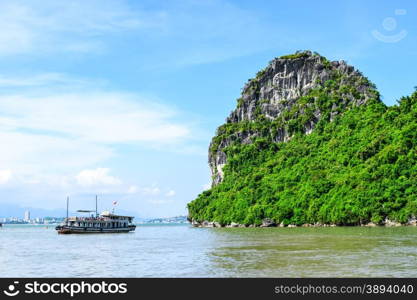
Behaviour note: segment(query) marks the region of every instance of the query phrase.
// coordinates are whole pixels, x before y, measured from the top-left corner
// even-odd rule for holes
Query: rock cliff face
[[[382,102],[374,85],[358,71],[344,62],[331,62],[318,54],[305,51],[275,59],[244,86],[236,108],[217,130],[209,148],[209,160],[213,176],[213,188],[204,191],[188,204],[188,218],[194,226],[218,227],[325,226],[353,225],[368,226],[384,225],[391,226],[416,224],[417,206],[417,89],[412,95],[400,98],[397,105],[388,107]]]
[[[273,59],[265,69],[257,73],[256,78],[249,80],[244,87],[236,108],[227,119],[225,124],[219,127],[210,145],[209,162],[212,174],[213,186],[218,184],[224,179],[223,168],[227,161],[227,156],[224,149],[235,141],[245,144],[251,143],[254,137],[264,137],[274,142],[287,142],[295,132],[294,126],[299,126],[298,131],[307,134],[311,133],[322,118],[326,118],[331,121],[338,114],[349,108],[363,104],[373,97],[375,98],[375,87],[359,72],[342,61],[335,61],[331,62],[316,53],[305,51]],[[324,108],[320,106],[323,91],[336,99],[331,106]],[[265,126],[256,126],[257,123],[268,124]]]

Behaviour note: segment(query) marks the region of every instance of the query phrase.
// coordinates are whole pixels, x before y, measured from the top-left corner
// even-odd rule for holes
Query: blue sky
[[[13,1],[1,0],[0,5],[0,174],[0,217],[2,206],[60,209],[65,207],[65,197],[70,195],[72,209],[94,207],[94,195],[99,194],[101,209],[109,208],[113,200],[119,200],[119,209],[143,217],[172,216],[186,213],[186,204],[211,183],[207,161],[207,147],[215,131],[234,107],[243,84],[275,57],[305,49],[316,51],[333,60],[346,60],[360,70],[377,85],[386,104],[392,105],[400,96],[410,94],[417,84],[417,25],[416,21],[417,5],[412,1],[316,1],[312,2],[276,1],[138,1],[117,0],[65,1],[39,0]]]

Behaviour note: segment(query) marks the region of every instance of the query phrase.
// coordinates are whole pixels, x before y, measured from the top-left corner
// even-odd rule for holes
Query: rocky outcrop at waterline
[[[294,228],[297,227],[336,227],[345,226],[342,224],[324,224],[320,223],[308,224],[308,223],[300,225],[292,224],[283,224],[285,223],[276,224],[273,220],[269,219],[264,219],[261,224],[240,224],[233,222],[230,224],[221,224],[217,222],[212,222],[206,221],[198,222],[194,220],[191,220],[191,224],[193,227],[208,228],[252,228],[257,227],[261,228],[280,227]],[[387,219],[380,223],[369,222],[367,223],[349,224],[349,226],[356,225],[354,226],[371,227],[392,227],[413,226],[417,226],[417,219],[414,217],[408,220],[407,222],[403,223],[398,222]]]

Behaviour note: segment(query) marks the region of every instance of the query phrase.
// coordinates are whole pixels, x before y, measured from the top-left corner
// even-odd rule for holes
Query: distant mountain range
[[[174,216],[176,217],[157,218],[150,219],[146,219],[138,218],[137,221],[139,223],[155,224],[159,224],[180,223],[188,223],[187,216]]]
[[[6,218],[15,217],[23,219],[26,210],[30,211],[30,216],[33,220],[35,218],[54,217],[58,218],[66,216],[66,209],[46,209],[30,207],[22,207],[16,204],[8,203],[0,203],[0,218]],[[164,217],[160,218],[151,217],[147,218],[135,216],[135,221],[139,223],[187,223],[187,217],[185,216]],[[132,213],[128,211],[124,210],[117,210],[117,213],[123,215],[132,215]],[[72,215],[76,215],[75,211],[70,211],[69,214]]]
[[[8,203],[0,203],[0,218],[4,218],[13,217],[23,218],[25,210],[29,210],[32,218],[52,216],[55,217],[63,217],[67,214],[65,209],[51,209],[53,210],[39,208],[29,207],[22,207],[16,204]]]

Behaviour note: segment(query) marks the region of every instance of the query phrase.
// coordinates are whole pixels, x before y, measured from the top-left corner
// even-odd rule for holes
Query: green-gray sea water
[[[417,227],[377,228],[353,227],[320,228],[193,228],[187,225],[139,225],[134,233],[122,234],[58,235],[52,226],[5,225],[0,230],[0,277],[417,277]]]

